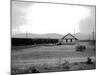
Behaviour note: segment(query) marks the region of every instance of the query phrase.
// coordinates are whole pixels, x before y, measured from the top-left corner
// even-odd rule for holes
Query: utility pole
[[[89,40],[91,40],[91,34],[89,32]]]
[[[93,29],[92,36],[92,40],[96,39],[94,37],[94,27]]]
[[[94,40],[94,30],[92,33],[92,40]]]
[[[26,38],[28,38],[28,32],[26,30]]]
[[[74,29],[74,35],[75,33],[75,27]]]

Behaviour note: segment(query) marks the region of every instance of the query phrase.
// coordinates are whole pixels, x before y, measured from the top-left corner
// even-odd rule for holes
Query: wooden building
[[[78,39],[74,36],[72,34],[68,33],[68,34],[64,36],[60,39],[59,40],[59,44],[75,44]]]

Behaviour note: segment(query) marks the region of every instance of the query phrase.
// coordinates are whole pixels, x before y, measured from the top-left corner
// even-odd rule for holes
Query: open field
[[[12,52],[11,56],[12,62],[11,60],[12,73],[15,74],[14,72],[18,73],[21,74],[19,73],[24,73],[23,71],[24,69],[26,73],[26,70],[26,69],[30,70],[30,67],[34,67],[39,71],[35,73],[41,72],[48,72],[61,71],[76,70],[80,70],[95,69],[95,46],[90,44],[89,42],[79,42],[78,44],[72,45],[57,45],[59,46],[55,45],[45,46],[44,45],[38,46],[32,46],[25,48],[21,48],[15,47],[17,48],[12,48]],[[86,50],[82,52],[80,52],[76,51],[76,46],[80,44],[86,46]],[[87,64],[88,57],[90,57],[91,58],[93,63],[91,64]],[[62,64],[66,63],[64,64],[68,66],[66,67]],[[27,72],[28,73],[33,73],[35,72]]]

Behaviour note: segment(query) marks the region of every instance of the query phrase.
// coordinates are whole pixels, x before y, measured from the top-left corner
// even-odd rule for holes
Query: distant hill
[[[62,35],[54,33],[42,34],[33,34],[30,33],[26,34],[20,34],[12,35],[12,38],[27,38],[25,37],[32,38],[60,38],[64,36],[65,35]]]
[[[65,35],[57,34],[57,33],[48,33],[48,34],[32,34],[32,33],[29,33],[27,35],[23,33],[23,34],[16,34],[16,35],[12,35],[12,38],[26,38],[28,36],[28,38],[56,38],[59,39],[62,38],[63,36],[65,36]],[[74,35],[76,38],[78,38],[79,40],[89,40],[89,39],[92,39],[92,34],[85,34],[85,33],[76,33],[76,34],[71,34]],[[66,34],[66,35],[68,35]]]
[[[85,33],[77,33],[73,35],[80,40],[92,40],[93,39],[93,35],[88,33],[87,34]],[[95,38],[95,33],[94,35],[94,40]]]

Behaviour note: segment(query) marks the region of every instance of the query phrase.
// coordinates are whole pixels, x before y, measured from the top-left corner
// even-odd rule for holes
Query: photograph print
[[[73,71],[88,70],[95,70],[96,68],[96,6],[92,5],[71,4],[64,3],[44,2],[39,2],[31,0],[11,0],[11,75],[24,74],[44,73],[55,72]]]

